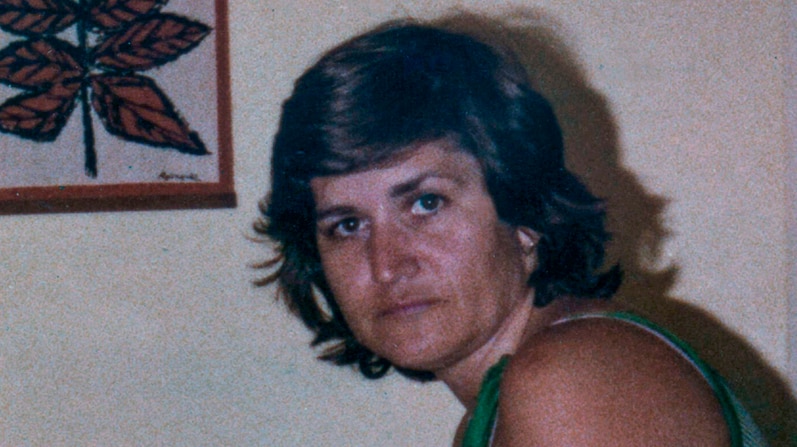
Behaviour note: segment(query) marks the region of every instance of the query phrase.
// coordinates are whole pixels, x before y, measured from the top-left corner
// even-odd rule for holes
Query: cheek
[[[325,251],[320,247],[321,253],[321,267],[327,282],[334,296],[336,301],[343,311],[348,311],[353,308],[358,300],[357,297],[362,296],[365,286],[363,273],[365,272],[361,257],[354,255],[348,251],[341,250]]]
[[[479,228],[478,233],[474,236],[462,241],[454,255],[461,261],[455,263],[466,272],[460,272],[460,277],[472,283],[471,287],[477,287],[484,292],[501,293],[502,290],[513,289],[525,283],[522,267],[520,248],[515,243],[510,231],[506,230],[501,224],[497,224]],[[465,258],[468,262],[462,262]]]

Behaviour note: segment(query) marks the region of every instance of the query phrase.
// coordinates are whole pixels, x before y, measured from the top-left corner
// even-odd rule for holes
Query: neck
[[[471,410],[475,405],[482,380],[488,369],[496,363],[502,356],[514,353],[528,332],[533,331],[535,327],[541,326],[542,322],[540,316],[543,310],[532,308],[531,299],[521,301],[512,309],[496,333],[470,355],[462,360],[439,371],[435,371],[435,375],[449,388],[466,409]]]
[[[535,334],[568,315],[587,311],[605,309],[608,303],[595,300],[582,300],[562,297],[544,308],[533,307],[531,298],[524,300],[513,308],[498,331],[484,344],[463,360],[442,370],[435,371],[435,375],[446,385],[469,412],[475,407],[482,381],[488,369],[499,361],[502,356],[514,354],[522,344]]]

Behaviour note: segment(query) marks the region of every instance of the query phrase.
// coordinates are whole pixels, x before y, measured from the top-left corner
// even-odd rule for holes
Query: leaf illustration
[[[75,23],[78,17],[78,7],[74,2],[67,0],[0,0],[0,28],[13,33],[27,35],[55,34]]]
[[[99,115],[107,131],[128,140],[143,143],[158,147],[174,148],[181,152],[198,155],[209,154],[197,133],[191,130],[185,121],[179,115],[169,100],[151,79],[137,75],[113,75],[107,74],[91,76],[92,96],[92,105]]]
[[[106,30],[111,30],[119,28],[126,24],[146,15],[158,10],[169,0],[95,0],[89,12],[92,21],[96,27]]]
[[[16,87],[41,90],[47,89],[56,84],[65,84],[79,82],[84,74],[84,69],[78,61],[78,49],[70,44],[55,38],[42,38],[44,39],[27,40],[15,42],[0,51],[0,82]]]
[[[34,141],[45,142],[54,141],[64,127],[75,104],[81,83],[72,83],[67,85],[57,85],[53,89],[38,93],[17,96],[10,99],[0,106],[0,130],[20,136]]]
[[[210,28],[204,24],[190,20],[180,16],[169,14],[159,14],[147,18],[108,36],[95,48],[94,55],[95,61],[103,67],[125,71],[130,70],[146,70],[172,61],[196,47],[210,33]]]
[[[176,14],[160,13],[169,0],[0,0],[0,29],[25,36],[26,40],[13,42],[0,50],[0,83],[26,91],[0,104],[0,132],[12,133],[23,138],[44,142],[56,140],[76,106],[80,102],[83,133],[85,172],[91,177],[96,177],[98,160],[91,109],[95,110],[106,130],[119,138],[156,147],[175,149],[185,154],[202,155],[209,153],[199,135],[193,131],[152,79],[134,73],[167,64],[194,49],[212,30],[209,26]],[[75,44],[55,36],[75,24]]]

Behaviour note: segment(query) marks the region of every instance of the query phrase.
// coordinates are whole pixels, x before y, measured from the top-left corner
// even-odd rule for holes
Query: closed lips
[[[413,315],[424,311],[440,303],[440,301],[435,299],[422,299],[418,300],[414,300],[391,305],[379,311],[378,316],[380,317],[405,316]]]

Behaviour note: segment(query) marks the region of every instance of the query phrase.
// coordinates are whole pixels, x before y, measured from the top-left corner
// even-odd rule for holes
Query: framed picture
[[[0,214],[235,207],[231,126],[227,0],[0,0]]]

